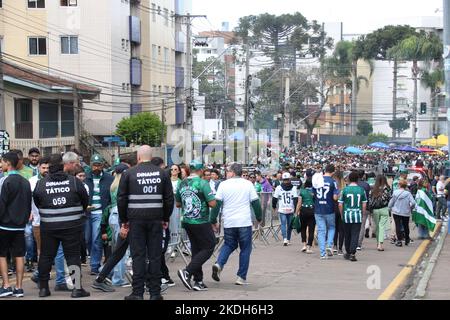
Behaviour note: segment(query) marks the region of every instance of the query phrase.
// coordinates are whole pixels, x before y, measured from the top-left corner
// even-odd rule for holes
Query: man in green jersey
[[[356,257],[359,235],[361,228],[363,214],[365,213],[367,201],[366,195],[364,189],[358,185],[359,175],[357,171],[352,171],[349,176],[350,185],[344,188],[344,189],[339,200],[339,208],[342,219],[344,223],[344,234],[346,254],[344,256],[345,259],[352,261],[357,261]]]
[[[202,179],[202,174],[203,164],[197,161],[192,161],[190,164],[191,175],[180,183],[175,196],[177,208],[182,208],[182,218],[181,216],[182,227],[186,230],[191,244],[192,258],[190,264],[183,270],[178,270],[178,276],[188,290],[203,291],[207,290],[206,286],[203,282],[203,275],[202,266],[213,254],[216,242],[215,235],[211,224],[209,220],[209,207],[216,207],[216,200],[208,182]],[[191,276],[194,280],[194,285],[191,284]]]

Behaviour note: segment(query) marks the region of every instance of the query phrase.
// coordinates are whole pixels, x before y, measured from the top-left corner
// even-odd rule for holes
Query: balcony
[[[185,122],[184,105],[183,103],[176,103],[175,110],[175,124],[179,125],[184,123]]]
[[[176,67],[175,70],[175,78],[176,88],[184,88],[184,68],[182,67]]]

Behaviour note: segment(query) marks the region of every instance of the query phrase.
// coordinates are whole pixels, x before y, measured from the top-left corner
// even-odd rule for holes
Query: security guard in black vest
[[[152,151],[149,146],[141,146],[137,153],[138,165],[126,171],[120,181],[118,195],[118,209],[121,228],[129,230],[130,249],[133,262],[133,290],[131,295],[127,296],[124,300],[143,300],[145,278],[146,274],[146,259],[149,259],[148,273],[150,282],[149,289],[152,300],[162,300],[161,291],[161,257],[162,251],[163,229],[167,229],[174,204],[174,198],[172,184],[168,174],[163,170],[151,163]]]
[[[65,258],[69,267],[78,267],[79,272],[78,274],[79,278],[75,280],[75,286],[70,297],[75,298],[89,297],[90,293],[81,288],[81,264],[80,257],[81,235],[84,222],[83,217],[83,213],[86,209],[89,202],[89,198],[86,190],[81,181],[74,177],[63,172],[63,164],[61,155],[55,154],[50,157],[49,168],[49,175],[37,182],[33,197],[34,201],[39,211],[41,218],[41,253],[39,261],[39,272],[40,288],[39,297],[45,297],[50,296],[48,281],[53,262],[60,244],[62,244]]]

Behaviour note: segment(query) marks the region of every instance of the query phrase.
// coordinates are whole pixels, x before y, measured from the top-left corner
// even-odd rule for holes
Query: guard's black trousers
[[[130,220],[129,237],[132,260],[133,260],[133,281],[132,286],[134,295],[143,296],[146,273],[147,273],[146,262],[147,256],[149,261],[148,269],[149,275],[149,291],[152,297],[160,294],[161,288],[161,259],[163,234],[162,221]]]
[[[81,266],[80,255],[82,226],[76,228],[57,230],[41,230],[41,253],[38,266],[40,285],[41,288],[48,288],[48,283],[50,276],[50,272],[60,244],[62,243],[63,252],[68,266],[77,266],[80,271],[80,278],[78,281],[81,281]]]

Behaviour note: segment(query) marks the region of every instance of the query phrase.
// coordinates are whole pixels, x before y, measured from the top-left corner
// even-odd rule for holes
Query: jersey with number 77
[[[338,202],[343,204],[343,217],[344,223],[362,223],[362,215],[363,203],[367,203],[367,200],[364,189],[359,186],[348,186],[344,188],[344,189]]]

